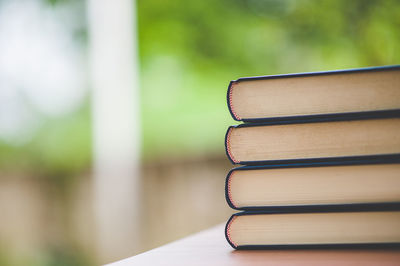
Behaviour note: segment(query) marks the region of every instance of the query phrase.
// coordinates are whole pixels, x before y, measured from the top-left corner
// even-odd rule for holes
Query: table
[[[277,266],[288,265],[364,265],[400,265],[400,249],[354,249],[350,250],[346,249],[306,250],[233,250],[226,241],[224,235],[224,225],[222,224],[217,226],[193,235],[152,250],[109,264],[113,266],[142,265],[172,265],[177,266],[182,265],[186,266],[197,265],[216,265],[220,266],[227,265],[239,266],[250,265],[273,265]]]

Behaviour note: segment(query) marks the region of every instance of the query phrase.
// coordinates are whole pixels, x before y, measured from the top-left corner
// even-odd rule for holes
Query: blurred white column
[[[137,251],[139,236],[139,230],[138,223],[140,207],[139,198],[139,172],[138,168],[139,160],[140,141],[138,70],[135,2],[132,0],[88,0],[87,4],[89,28],[89,48],[92,97],[93,142],[94,204],[96,226],[95,230],[98,256],[101,264],[132,255]]]

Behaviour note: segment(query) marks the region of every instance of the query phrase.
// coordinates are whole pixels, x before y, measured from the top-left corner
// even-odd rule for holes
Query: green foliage
[[[213,0],[192,1],[178,0],[137,0],[141,76],[141,98],[143,153],[146,159],[165,156],[192,156],[223,152],[223,136],[228,125],[233,123],[226,106],[226,89],[230,80],[245,76],[339,69],[400,63],[400,1],[358,0]],[[0,141],[0,168],[28,169],[41,175],[62,178],[78,173],[89,166],[91,153],[90,118],[87,101],[82,109],[64,118],[46,120],[38,133],[30,143],[16,147]],[[73,0],[43,0],[53,5]],[[77,42],[85,42],[83,28],[81,36],[77,35]]]
[[[211,0],[195,1],[173,0],[138,0],[140,53],[142,72],[142,103],[144,139],[144,152],[146,156],[219,152],[223,150],[223,135],[228,124],[234,123],[228,113],[225,101],[227,84],[230,80],[245,76],[338,69],[393,64],[399,63],[400,55],[400,1],[359,1],[259,0]]]

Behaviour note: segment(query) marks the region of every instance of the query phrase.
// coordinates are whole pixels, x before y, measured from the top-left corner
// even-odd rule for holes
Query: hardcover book
[[[354,117],[370,116],[370,113],[375,111],[382,112],[400,109],[400,65],[391,66],[309,73],[266,76],[257,77],[241,78],[230,82],[227,95],[227,100],[230,113],[235,120],[246,122],[268,120],[283,120],[304,119],[310,116],[318,118],[328,118],[333,116]]]
[[[357,208],[380,203],[400,203],[400,164],[398,159],[396,163],[340,165],[300,165],[289,167],[266,166],[256,167],[241,167],[233,169],[227,174],[225,189],[227,202],[231,208],[243,210],[268,209],[273,210],[280,209],[307,208],[328,208],[333,206],[344,205]]]
[[[373,119],[342,121],[268,125],[270,124],[246,124],[230,127],[227,131],[225,142],[226,152],[232,163],[237,164],[264,164],[278,161],[285,162],[308,161],[351,160],[358,158],[369,158],[379,156],[395,156],[400,154],[400,118],[387,118],[385,119]]]
[[[225,196],[230,207],[245,211],[232,215],[226,225],[225,234],[230,245],[236,249],[261,249],[348,247],[400,247],[400,133],[400,65],[392,66],[312,73],[243,78],[230,82],[227,97],[229,110],[234,119],[248,123],[229,127],[225,136],[225,151],[231,163],[247,165],[230,170],[227,176],[225,187]]]
[[[234,214],[229,220],[226,226],[225,233],[227,239],[233,248],[238,249],[273,248],[303,248],[307,247],[318,248],[352,246],[398,246],[400,242],[400,211],[393,210],[387,211],[369,211],[339,212],[327,211],[323,212],[281,213],[242,213]]]

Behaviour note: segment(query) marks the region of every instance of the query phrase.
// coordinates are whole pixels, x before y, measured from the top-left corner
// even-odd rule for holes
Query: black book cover
[[[350,116],[344,117],[338,116],[334,116],[327,118],[320,118],[314,116],[304,120],[295,120],[281,121],[283,120],[270,121],[259,123],[247,123],[231,126],[227,130],[225,136],[225,153],[232,164],[253,165],[272,165],[283,164],[285,165],[303,163],[308,164],[312,163],[315,164],[329,162],[339,163],[354,162],[359,162],[365,160],[376,160],[380,161],[393,158],[398,158],[400,154],[374,155],[352,156],[322,158],[293,159],[281,160],[244,161],[235,161],[232,157],[228,148],[229,146],[229,133],[232,128],[253,127],[262,126],[294,124],[315,123],[324,122],[345,121],[360,120],[375,119],[396,118],[400,118],[400,110],[390,110],[392,111],[369,112],[369,116]]]
[[[314,76],[338,74],[348,74],[360,72],[374,72],[395,69],[399,69],[400,65],[391,65],[389,66],[372,67],[341,70],[328,71],[285,74],[250,77],[246,77],[233,80],[229,83],[226,98],[229,111],[234,120],[239,121],[253,123],[267,122],[268,123],[288,123],[310,121],[332,121],[332,119],[360,119],[378,115],[389,115],[393,110],[371,111],[329,114],[322,114],[298,116],[280,117],[259,118],[249,119],[241,119],[237,117],[233,111],[231,104],[231,93],[232,85],[237,82],[247,80],[261,80],[287,78]]]
[[[277,210],[279,209],[268,211],[246,211],[234,214],[230,217],[225,227],[225,237],[228,243],[235,249],[241,250],[270,249],[336,249],[340,248],[353,249],[363,249],[368,248],[372,249],[393,248],[400,248],[400,243],[354,243],[350,244],[348,243],[326,244],[298,244],[276,245],[236,245],[231,241],[229,229],[231,223],[236,217],[245,215],[276,214],[299,213],[307,213],[350,212],[355,212],[400,211],[400,203],[382,203],[355,209],[347,206],[339,206],[328,208],[322,206],[311,209],[306,209],[298,208],[290,210]]]
[[[302,205],[280,206],[256,206],[236,207],[230,199],[229,180],[232,174],[236,171],[266,169],[289,168],[318,167],[334,166],[355,165],[384,164],[400,163],[400,155],[397,156],[383,157],[382,156],[373,158],[366,160],[331,161],[317,162],[304,163],[282,164],[261,165],[249,166],[243,166],[231,169],[226,176],[225,185],[225,197],[228,204],[232,209],[251,211],[285,211],[310,210],[328,208],[339,209],[337,208],[355,210],[373,208],[382,204],[374,203],[363,203],[339,204],[335,205],[331,204],[317,205]]]

